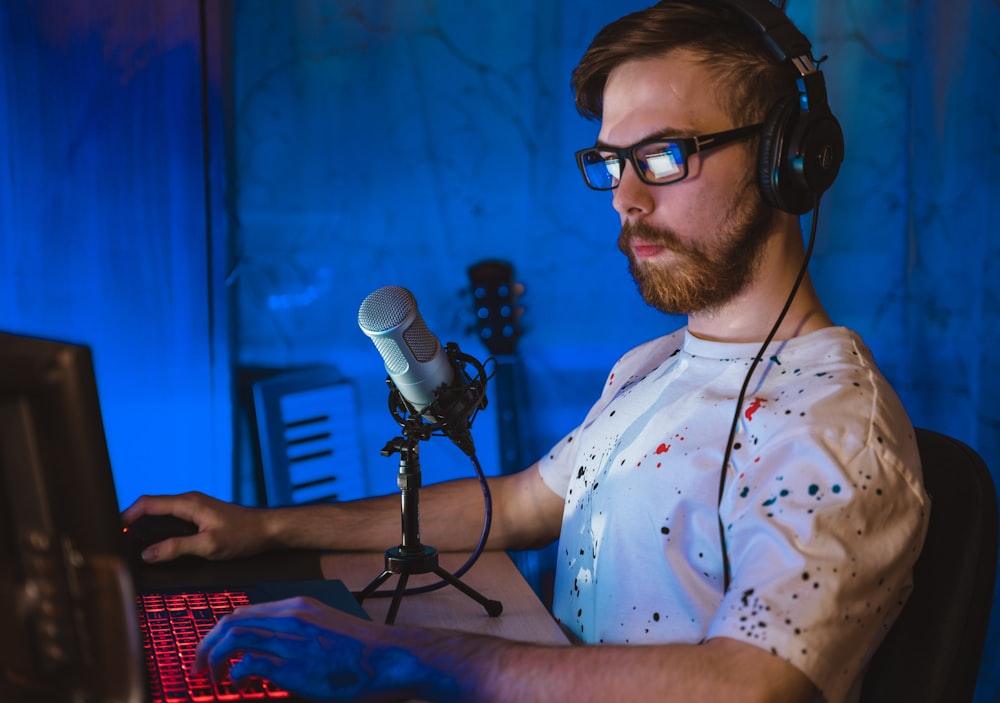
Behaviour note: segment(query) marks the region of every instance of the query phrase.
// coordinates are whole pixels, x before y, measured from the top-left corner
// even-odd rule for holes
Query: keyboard
[[[198,592],[147,594],[137,597],[138,616],[152,703],[191,703],[252,700],[259,701],[287,699],[290,693],[265,680],[257,679],[238,687],[228,678],[214,683],[208,676],[196,677],[191,674],[197,644],[222,616],[251,601],[245,592],[227,590]]]

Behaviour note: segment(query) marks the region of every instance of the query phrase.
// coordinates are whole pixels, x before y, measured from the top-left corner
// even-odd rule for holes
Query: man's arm
[[[808,702],[816,695],[812,682],[790,664],[752,645],[721,637],[700,645],[606,645],[553,647],[512,642],[491,637],[403,626],[387,626],[354,618],[305,598],[242,608],[224,619],[199,645],[195,669],[211,669],[217,677],[224,674],[235,651],[243,652],[243,659],[230,670],[234,679],[261,675],[290,690],[317,700],[375,701],[414,698],[436,701],[573,701],[644,700],[696,702],[781,701],[785,703]]]
[[[212,559],[225,559],[251,555],[268,549],[297,548],[361,551],[380,551],[400,542],[400,499],[397,494],[348,502],[286,508],[258,509],[229,504],[196,492],[172,496],[142,496],[122,513],[126,526],[144,514],[172,514],[198,525],[199,533],[188,537],[175,537],[151,546],[143,554],[148,562],[165,561],[188,553]],[[557,538],[561,520],[563,500],[548,489],[540,478],[536,464],[520,473],[489,479],[494,511],[488,548],[501,549],[541,546]],[[440,551],[472,550],[475,546],[484,518],[484,500],[478,479],[462,479],[420,488],[421,537]]]
[[[816,689],[809,679],[791,664],[755,646],[724,637],[696,645],[673,644],[640,646],[624,645],[579,646],[564,648],[543,647],[487,640],[469,659],[467,666],[460,668],[469,674],[458,681],[462,688],[461,700],[490,701],[542,701],[561,700],[570,693],[574,701],[646,700],[718,703],[760,702],[805,703],[814,699]]]

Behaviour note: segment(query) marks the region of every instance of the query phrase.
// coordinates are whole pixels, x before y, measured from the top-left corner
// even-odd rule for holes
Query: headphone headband
[[[727,6],[741,14],[750,25],[761,34],[780,62],[803,56],[811,57],[811,44],[806,36],[800,32],[783,11],[767,0],[708,0],[722,6]]]
[[[816,200],[835,180],[844,156],[843,135],[840,126],[829,107],[824,77],[812,55],[811,42],[797,28],[782,10],[767,0],[702,0],[702,4],[710,3],[729,8],[741,16],[752,30],[758,31],[778,62],[790,64],[797,74],[798,96],[780,101],[770,109],[762,134],[758,162],[758,179],[765,199],[775,207],[796,214],[802,214],[812,209]]]

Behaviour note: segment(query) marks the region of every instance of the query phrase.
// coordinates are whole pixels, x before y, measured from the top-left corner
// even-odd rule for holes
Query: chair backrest
[[[334,366],[325,366],[277,374],[256,382],[252,387],[262,470],[267,506],[278,506],[354,499],[368,495],[366,475],[359,445],[358,414],[355,388]]]
[[[991,475],[983,459],[966,444],[936,432],[920,428],[916,430],[926,489],[931,499],[930,521],[924,548],[914,568],[914,589],[901,615],[872,659],[863,684],[861,700],[865,703],[880,701],[935,702],[961,702],[973,699],[985,641],[995,584],[998,550],[997,496]]]

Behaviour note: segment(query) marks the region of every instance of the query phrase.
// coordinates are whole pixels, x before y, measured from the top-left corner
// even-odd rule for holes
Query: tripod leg
[[[404,594],[406,584],[408,580],[408,574],[401,573],[389,608],[385,620],[385,624],[393,624],[395,620],[401,600]]]
[[[502,612],[502,603],[498,601],[489,599],[479,593],[447,571],[440,567],[436,567],[433,572],[447,582],[478,602],[483,606],[490,617],[498,617]]]
[[[386,569],[367,586],[362,591],[356,595],[356,600],[360,603],[373,592],[383,583],[391,577],[393,572],[387,569]]]

